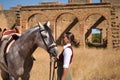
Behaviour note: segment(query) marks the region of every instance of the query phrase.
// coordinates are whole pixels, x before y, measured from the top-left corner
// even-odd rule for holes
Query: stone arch
[[[92,35],[92,29],[95,28],[99,29],[100,31],[100,35],[102,36],[101,39],[101,44],[103,44],[105,39],[105,41],[107,41],[108,33],[109,23],[106,17],[103,15],[99,13],[94,13],[90,14],[90,15],[86,17],[84,26],[85,30],[85,39],[86,43],[91,42],[92,37],[91,39]],[[107,45],[107,42],[104,44]]]
[[[78,16],[77,18],[76,15],[72,13],[68,12],[63,12],[65,13],[61,13],[56,19],[55,24],[55,35],[56,33],[55,38],[56,39],[58,44],[60,44],[61,39],[63,34],[68,31],[72,32],[72,34],[73,32],[76,37],[77,35],[77,38],[75,39],[79,40],[80,39],[78,35],[79,35],[80,25]]]
[[[87,18],[88,20],[88,16],[89,17],[92,15],[98,14],[99,15],[104,16],[107,21],[109,17],[108,16],[108,15],[101,13],[97,12],[95,13],[90,13],[85,16],[87,17],[84,17],[85,22]]]
[[[38,25],[38,22],[42,22],[40,23],[44,24],[48,21],[48,17],[45,15],[41,13],[36,13],[32,14],[32,15],[28,17],[27,24],[27,28],[32,27]]]

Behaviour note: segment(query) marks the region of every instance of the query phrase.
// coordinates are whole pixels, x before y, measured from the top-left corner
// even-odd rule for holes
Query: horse
[[[47,23],[43,25],[39,22],[38,25],[27,30],[13,43],[9,49],[9,50],[5,57],[6,61],[7,68],[6,70],[2,69],[1,70],[1,75],[3,80],[18,80],[20,78],[23,80],[29,80],[30,76],[30,72],[31,70],[33,65],[34,59],[32,55],[35,50],[39,47],[43,48],[44,49],[51,55],[54,57],[56,57],[58,52],[58,50],[52,34],[52,32],[50,28],[50,22],[48,21]]]

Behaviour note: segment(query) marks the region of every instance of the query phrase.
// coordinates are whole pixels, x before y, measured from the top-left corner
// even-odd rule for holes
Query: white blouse
[[[67,44],[63,47],[64,51],[63,53],[64,59],[63,64],[64,62],[63,67],[64,68],[69,68],[69,66],[72,54],[72,50],[69,48],[66,47],[71,46],[71,44],[69,43]]]

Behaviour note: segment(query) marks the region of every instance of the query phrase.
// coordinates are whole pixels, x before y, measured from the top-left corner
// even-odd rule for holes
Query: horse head
[[[39,33],[42,40],[44,50],[45,48],[49,54],[53,56],[57,56],[58,52],[58,50],[55,42],[53,37],[52,32],[50,28],[50,22],[49,21],[43,25],[39,22],[38,24],[39,26]],[[42,42],[38,43],[41,44],[41,43]]]

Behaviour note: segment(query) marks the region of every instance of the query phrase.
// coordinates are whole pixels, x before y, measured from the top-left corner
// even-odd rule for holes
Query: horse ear
[[[46,25],[50,28],[50,21],[48,21]]]
[[[39,21],[38,23],[39,27],[43,29],[44,29],[44,27]]]

